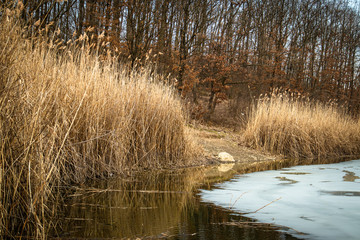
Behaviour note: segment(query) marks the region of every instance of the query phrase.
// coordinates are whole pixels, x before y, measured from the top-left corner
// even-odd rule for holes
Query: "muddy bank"
[[[195,125],[191,125],[190,127],[193,134],[196,142],[203,148],[203,154],[205,159],[204,164],[212,164],[221,163],[218,158],[218,154],[222,152],[226,152],[232,155],[236,163],[242,163],[247,164],[257,162],[271,161],[283,159],[281,156],[277,156],[251,149],[241,144],[241,135],[237,133],[232,129],[223,127],[209,126],[197,124]]]

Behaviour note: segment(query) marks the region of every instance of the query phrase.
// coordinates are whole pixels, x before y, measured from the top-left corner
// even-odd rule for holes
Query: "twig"
[[[230,207],[230,211],[236,203],[243,195],[247,193],[248,192],[243,192],[234,202]]]
[[[277,198],[279,199],[274,200],[267,204],[261,207],[255,211],[246,213],[247,214],[251,213],[255,213],[266,207],[275,202],[281,199],[282,197]]]

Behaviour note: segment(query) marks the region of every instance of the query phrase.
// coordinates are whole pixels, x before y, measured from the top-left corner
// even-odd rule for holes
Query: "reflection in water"
[[[87,188],[78,189],[72,193],[63,209],[62,216],[59,220],[61,227],[52,235],[65,239],[93,238],[100,239],[134,239],[138,238],[143,239],[264,239],[295,239],[287,233],[283,233],[284,228],[275,227],[272,225],[259,223],[228,210],[200,201],[197,192],[199,187],[210,188],[214,182],[220,182],[231,179],[235,173],[241,171],[245,172],[277,166],[283,166],[283,162],[271,162],[264,164],[254,164],[237,166],[231,165],[192,169],[171,171],[138,175],[130,179],[112,179],[105,181],[100,181],[89,184]]]
[[[358,191],[320,191],[321,193],[328,194],[336,196],[360,196],[360,192]]]
[[[303,172],[281,172],[281,174],[297,175],[304,175],[309,174],[311,173]]]
[[[73,237],[85,237],[108,238],[152,236],[156,238],[170,235],[174,233],[174,229],[178,224],[180,220],[182,211],[191,204],[193,186],[192,183],[202,174],[199,171],[198,176],[185,174],[181,177],[177,174],[168,173],[150,174],[134,177],[133,179],[124,181],[116,179],[94,183],[92,188],[84,189],[77,191],[71,199],[65,209],[65,223],[63,227],[65,235]]]
[[[235,165],[234,163],[229,163],[227,164],[220,164],[218,167],[218,171],[221,172],[226,172],[232,169]]]
[[[172,171],[152,172],[135,175],[131,178],[103,180],[89,183],[85,187],[72,190],[71,194],[66,197],[66,203],[61,212],[57,222],[57,226],[52,235],[64,239],[79,239],[83,238],[100,239],[162,239],[288,239],[296,239],[289,234],[293,230],[284,226],[279,227],[269,224],[260,223],[240,215],[230,210],[200,201],[198,194],[198,188],[207,189],[213,189],[215,183],[231,180],[235,174],[285,168],[298,163],[284,160],[251,163],[247,164],[226,164],[218,166],[188,169]],[[280,176],[279,180],[284,183],[298,184],[294,179],[296,175],[289,177]],[[231,205],[240,200],[235,197],[231,201]],[[285,169],[281,172],[292,172]],[[305,220],[309,216],[303,216]]]

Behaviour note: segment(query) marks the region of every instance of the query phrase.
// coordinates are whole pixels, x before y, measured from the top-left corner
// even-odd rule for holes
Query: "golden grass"
[[[260,98],[250,114],[247,124],[243,133],[243,138],[245,143],[253,148],[265,150],[275,154],[280,154],[289,158],[300,159],[322,159],[325,163],[327,158],[355,157],[360,155],[360,123],[345,113],[340,107],[335,104],[324,104],[317,102],[313,102],[303,97],[278,91],[274,91],[271,95]]]
[[[129,72],[124,70],[115,58],[108,57],[101,61],[98,55],[92,53],[86,35],[81,36],[83,40],[64,48],[62,43],[46,37],[22,38],[24,31],[16,22],[15,13],[7,10],[0,24],[0,214],[0,236],[6,237],[25,236],[45,239],[52,223],[48,217],[54,215],[62,187],[74,183],[80,183],[94,177],[106,177],[115,174],[124,174],[140,169],[166,168],[188,164],[192,151],[184,132],[185,124],[180,100],[169,86],[162,84],[158,76],[151,75],[149,71]]]

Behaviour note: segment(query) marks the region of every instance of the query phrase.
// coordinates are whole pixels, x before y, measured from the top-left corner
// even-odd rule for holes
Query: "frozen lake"
[[[256,219],[260,222],[283,226],[284,231],[293,235],[298,238],[311,239],[360,239],[360,160],[356,160],[334,164],[299,166],[277,170],[238,175],[230,181],[216,185],[212,190],[201,190],[201,200],[241,213],[245,216]]]

